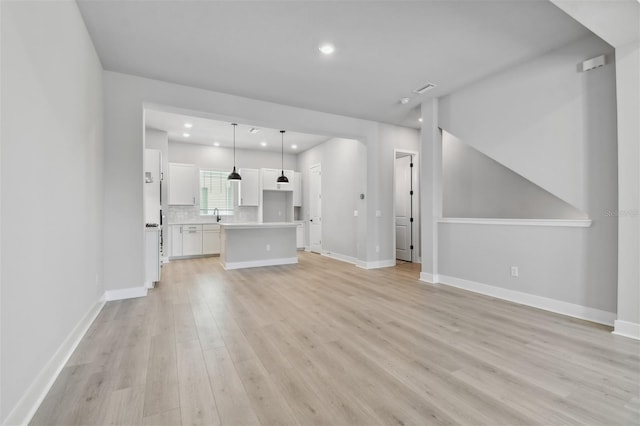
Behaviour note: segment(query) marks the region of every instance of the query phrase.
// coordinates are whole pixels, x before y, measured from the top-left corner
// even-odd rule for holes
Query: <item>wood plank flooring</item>
[[[163,267],[163,280],[144,298],[107,303],[61,373],[30,424],[35,425],[404,425],[457,424],[480,425],[568,424],[623,425],[640,424],[640,342],[612,335],[610,328],[443,286],[418,282],[419,265],[404,264],[397,267],[368,271],[318,255],[300,253],[300,264],[224,272],[216,257],[173,262]]]

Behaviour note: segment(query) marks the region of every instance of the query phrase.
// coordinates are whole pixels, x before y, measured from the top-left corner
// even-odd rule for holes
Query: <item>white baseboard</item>
[[[619,320],[614,320],[614,329],[613,334],[630,338],[640,340],[640,324]]]
[[[27,425],[30,421],[54,383],[60,373],[83,337],[106,302],[103,295],[88,311],[76,325],[51,358],[42,369],[13,409],[6,418],[3,425]]]
[[[386,259],[388,260],[370,261],[358,261],[357,266],[364,269],[374,269],[390,267],[396,266],[396,259]]]
[[[127,299],[141,297],[146,297],[148,289],[145,285],[141,287],[136,287],[105,291],[105,301],[111,301]]]
[[[269,259],[252,261],[234,262],[227,262],[225,263],[221,262],[224,269],[229,270],[244,268],[260,267],[267,266],[285,265],[290,264],[294,264],[298,263],[298,259],[296,255],[296,257],[287,258]]]
[[[435,284],[439,283],[439,275],[437,274],[433,274],[425,272],[421,272],[420,275],[420,281],[428,282],[431,283]]]
[[[506,289],[477,282],[444,275],[439,275],[439,282],[442,284],[478,293],[524,305],[533,307],[605,325],[612,326],[616,317],[615,313],[605,311],[593,308],[557,300],[513,290]]]
[[[326,251],[322,251],[322,255],[333,259],[356,265],[359,263],[358,259],[354,257],[344,255],[337,253]]]

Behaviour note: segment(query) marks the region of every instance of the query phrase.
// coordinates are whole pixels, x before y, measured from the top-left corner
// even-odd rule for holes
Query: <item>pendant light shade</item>
[[[239,173],[237,173],[235,163],[235,136],[237,123],[230,123],[233,127],[233,168],[232,172],[228,175],[228,180],[241,180],[241,177]]]
[[[282,145],[281,155],[282,157],[282,161],[281,166],[282,164],[281,174],[277,179],[277,183],[280,184],[288,184],[289,182],[288,178],[284,175],[283,157],[284,147],[284,140],[283,142],[285,130],[281,130],[280,133],[281,133]]]

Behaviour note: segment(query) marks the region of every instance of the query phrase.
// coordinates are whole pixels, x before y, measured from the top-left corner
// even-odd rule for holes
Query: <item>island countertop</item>
[[[221,239],[221,245],[220,262],[224,269],[228,270],[233,269],[293,264],[298,263],[296,240],[297,223],[291,222],[276,222],[260,223],[255,222],[251,223],[220,223]]]
[[[264,223],[251,222],[247,223],[219,223],[220,227],[224,229],[249,229],[258,228],[262,229],[271,228],[283,228],[296,227],[299,225],[294,222],[268,222]]]

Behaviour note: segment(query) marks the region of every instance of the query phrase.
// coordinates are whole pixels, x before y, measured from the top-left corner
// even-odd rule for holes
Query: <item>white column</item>
[[[616,76],[618,135],[618,185],[619,189],[618,208],[618,303],[614,334],[640,339],[640,43],[636,42],[616,48]]]
[[[421,177],[420,188],[420,199],[422,259],[422,271],[420,277],[422,281],[439,283],[438,268],[438,225],[437,220],[442,217],[442,151],[441,132],[438,126],[438,99],[430,99],[422,103],[422,124],[420,140],[420,173]]]

